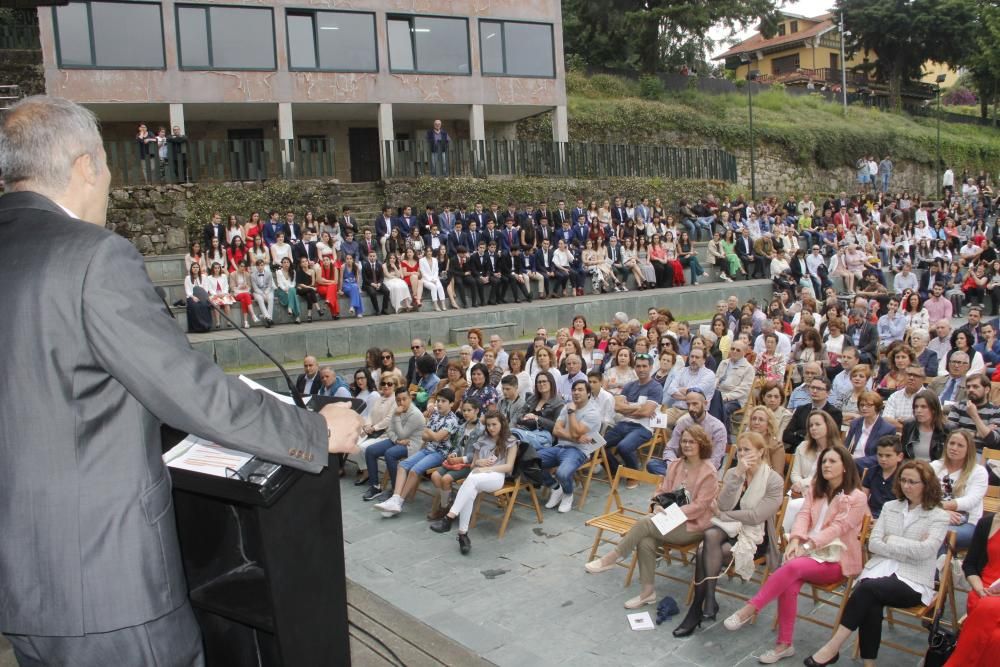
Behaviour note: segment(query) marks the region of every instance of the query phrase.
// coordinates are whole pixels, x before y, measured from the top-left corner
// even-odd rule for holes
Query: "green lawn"
[[[749,140],[746,93],[713,95],[696,91],[664,94],[658,102],[639,98],[639,83],[605,75],[586,76],[571,72],[567,76],[569,131],[571,140],[603,142],[659,142],[702,146],[712,142],[727,147],[745,146]],[[889,153],[898,159],[932,163],[936,154],[937,120],[850,106],[845,117],[842,107],[815,95],[791,95],[778,88],[754,94],[754,127],[757,140],[781,148],[793,161],[831,167],[853,164],[860,152]],[[1000,166],[1000,130],[970,125],[941,123],[942,154],[946,161],[962,167],[991,169]],[[523,125],[523,132],[541,137],[549,136],[548,117],[538,117]]]

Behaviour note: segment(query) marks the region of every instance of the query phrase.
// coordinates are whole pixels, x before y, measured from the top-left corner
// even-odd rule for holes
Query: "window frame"
[[[165,32],[162,1],[154,0],[139,0],[135,2],[122,2],[122,0],[87,0],[75,4],[82,4],[86,7],[87,27],[90,49],[90,64],[86,65],[72,64],[64,64],[61,49],[59,23],[57,15],[58,5],[52,5],[51,12],[56,58],[56,62],[59,69],[75,70],[129,70],[162,71],[167,69],[165,46]],[[94,26],[91,5],[95,2],[106,4],[150,5],[157,7],[160,27],[160,51],[163,62],[163,66],[115,65],[96,65],[96,50],[94,38]]]
[[[393,74],[412,75],[472,76],[470,21],[468,16],[457,16],[451,15],[386,12],[385,16],[386,36],[386,46],[388,58],[388,71]],[[464,73],[460,72],[421,70],[417,54],[415,40],[412,36],[413,30],[413,20],[419,18],[444,19],[464,22],[466,30],[466,53],[470,70]],[[393,69],[389,41],[389,22],[393,20],[402,20],[409,21],[411,25],[411,35],[410,44],[414,66],[414,70],[399,70]]]
[[[555,33],[553,24],[540,21],[532,21],[516,19],[490,18],[479,18],[477,22],[477,37],[479,42],[480,68],[480,74],[485,77],[525,78],[544,79],[557,79],[557,65],[555,51]],[[551,42],[551,48],[550,52],[552,67],[552,75],[512,74],[507,72],[507,50],[505,25],[508,23],[523,24],[549,27]],[[483,41],[481,37],[481,27],[482,23],[494,23],[500,26],[502,46],[503,73],[486,72],[483,59]]]
[[[250,71],[273,72],[278,70],[276,25],[273,6],[266,6],[227,4],[179,2],[174,5],[178,71]],[[229,9],[246,9],[268,11],[271,19],[271,26],[273,67],[244,67],[236,68],[215,66],[213,61],[212,36],[210,12],[212,8]],[[187,66],[183,64],[183,53],[181,45],[181,28],[179,15],[180,9],[193,9],[204,10],[206,29],[206,41],[209,65],[205,66]]]
[[[375,11],[370,11],[350,9],[328,9],[285,7],[285,23],[286,45],[288,60],[288,72],[321,72],[344,73],[378,73],[380,69],[380,62],[378,45],[379,41],[377,29],[377,17]],[[373,35],[374,40],[372,45],[375,57],[375,69],[339,68],[325,68],[321,64],[319,45],[319,27],[315,15],[321,13],[366,15],[371,18]],[[291,44],[288,38],[288,15],[310,15],[312,19],[313,31],[313,48],[317,65],[315,68],[293,67],[291,57]]]

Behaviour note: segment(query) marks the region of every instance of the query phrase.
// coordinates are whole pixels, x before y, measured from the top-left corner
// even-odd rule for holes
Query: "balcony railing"
[[[260,181],[277,178],[288,179],[326,179],[335,177],[334,142],[331,138],[304,138],[292,140],[255,139],[233,140],[207,140],[166,142],[166,153],[162,159],[156,143],[141,145],[135,140],[104,143],[114,184],[173,183],[208,181]]]
[[[653,177],[721,180],[735,182],[737,176],[736,157],[722,149],[683,148],[659,145],[516,141],[489,140],[483,141],[452,140],[444,160],[432,153],[427,141],[391,140],[383,144],[383,165],[387,177],[415,177],[441,175],[464,177],[511,177],[520,176],[605,178],[612,177]]]

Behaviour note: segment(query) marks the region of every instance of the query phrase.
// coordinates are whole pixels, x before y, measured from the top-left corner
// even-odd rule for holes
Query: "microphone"
[[[176,319],[176,317],[172,311],[166,297],[166,290],[161,286],[155,286],[154,290],[164,304],[166,310],[170,316],[172,318]]]
[[[295,403],[299,408],[307,409],[302,396],[295,386],[284,367],[251,336],[245,331],[235,322],[215,303],[210,299],[207,292],[201,286],[195,286],[193,290],[194,296],[200,301],[204,301],[209,304],[211,308],[229,323],[240,333],[260,352],[275,365],[283,376],[290,393]]]

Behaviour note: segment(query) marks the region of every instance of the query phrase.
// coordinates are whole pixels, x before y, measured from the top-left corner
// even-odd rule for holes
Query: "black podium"
[[[208,667],[309,667],[319,665],[350,666],[350,658],[338,469],[338,457],[330,456],[330,464],[318,476],[283,466],[263,485],[171,468],[174,502],[181,551],[192,604],[203,633]],[[165,434],[164,444],[177,442],[181,433]]]

